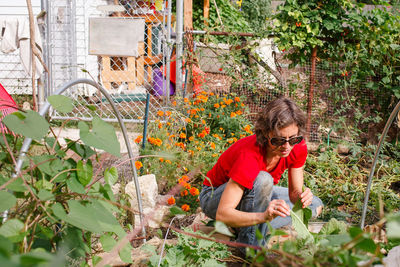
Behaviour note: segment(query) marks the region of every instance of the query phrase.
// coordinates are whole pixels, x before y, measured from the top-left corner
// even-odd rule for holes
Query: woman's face
[[[297,124],[293,124],[279,130],[277,134],[271,131],[267,137],[269,140],[269,152],[272,152],[272,156],[286,157],[289,155],[295,144],[300,142],[303,139],[298,137],[298,134],[299,130]]]

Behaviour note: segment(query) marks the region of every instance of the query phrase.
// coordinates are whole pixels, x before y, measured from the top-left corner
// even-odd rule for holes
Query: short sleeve
[[[229,178],[230,178],[239,184],[249,189],[253,188],[253,183],[261,169],[257,156],[251,153],[243,153],[238,157],[237,157],[231,168],[230,172],[228,174]]]
[[[303,140],[302,142],[296,145],[293,149],[292,161],[289,165],[288,167],[291,168],[299,168],[303,166],[304,166],[305,163],[307,158],[308,153],[307,148],[306,142]]]

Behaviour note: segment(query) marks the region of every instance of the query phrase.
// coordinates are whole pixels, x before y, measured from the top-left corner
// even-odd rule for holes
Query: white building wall
[[[31,93],[31,80],[24,70],[22,64],[20,63],[19,50],[6,54],[0,51],[0,82],[6,89],[9,93],[14,94],[27,94]],[[28,9],[26,4],[26,0],[0,0],[0,18],[13,17],[28,17]],[[35,16],[39,14],[41,10],[41,0],[32,0],[32,6],[33,12]]]

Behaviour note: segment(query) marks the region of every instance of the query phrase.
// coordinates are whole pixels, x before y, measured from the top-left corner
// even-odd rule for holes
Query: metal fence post
[[[183,13],[184,7],[184,1],[182,0],[177,0],[176,15],[176,85],[175,83],[176,87],[175,90],[177,95],[182,89],[182,69],[183,63],[182,65],[183,59],[183,29],[184,11]]]

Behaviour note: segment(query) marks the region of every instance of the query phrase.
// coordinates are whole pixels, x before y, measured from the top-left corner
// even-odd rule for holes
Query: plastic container
[[[153,69],[153,87],[154,95],[157,96],[165,96],[166,94],[166,80],[164,79],[163,78],[162,72],[158,69]],[[170,95],[173,95],[175,92],[175,87],[173,83],[171,81],[170,84]]]

